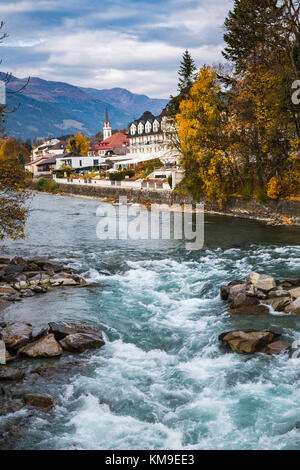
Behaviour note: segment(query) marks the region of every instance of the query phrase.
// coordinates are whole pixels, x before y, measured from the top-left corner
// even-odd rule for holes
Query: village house
[[[32,150],[32,160],[35,160],[40,157],[44,157],[50,155],[61,155],[65,153],[67,145],[67,142],[56,139],[51,139]]]

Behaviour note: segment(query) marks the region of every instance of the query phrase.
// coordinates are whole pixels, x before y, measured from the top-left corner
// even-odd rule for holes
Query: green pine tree
[[[174,118],[180,111],[180,104],[183,99],[188,95],[191,89],[196,78],[196,71],[197,69],[194,61],[191,55],[187,49],[183,55],[182,60],[180,64],[180,68],[178,72],[179,79],[178,83],[178,87],[179,95],[170,97],[170,101],[168,107],[168,112],[169,116]]]

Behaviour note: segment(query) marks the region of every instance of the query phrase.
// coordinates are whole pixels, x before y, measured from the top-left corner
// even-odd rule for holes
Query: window
[[[149,122],[147,122],[145,128],[146,133],[150,133],[151,131],[151,123]]]
[[[135,135],[136,133],[136,126],[133,124],[131,127],[131,135]]]
[[[144,129],[144,125],[141,123],[139,123],[138,128],[138,133],[141,134],[143,133]]]
[[[98,160],[94,160],[93,163],[94,166],[99,166],[99,160],[97,159]]]
[[[82,160],[79,161],[79,166],[82,167]]]
[[[158,132],[159,130],[159,125],[158,121],[155,121],[153,125],[153,130],[154,132]]]

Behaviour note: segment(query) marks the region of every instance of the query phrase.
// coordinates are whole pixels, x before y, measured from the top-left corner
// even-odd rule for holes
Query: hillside
[[[127,126],[130,121],[138,117],[146,110],[158,115],[169,100],[151,99],[146,96],[134,94],[127,90],[119,88],[108,90],[100,90],[89,88],[82,88],[61,82],[48,81],[33,77],[22,93],[8,94],[8,104],[10,109],[18,107],[17,111],[8,115],[7,124],[7,133],[11,135],[22,139],[38,137],[54,136],[81,131],[88,135],[93,135],[102,129],[105,111],[107,105],[111,122],[113,128],[121,129]],[[9,90],[18,91],[27,81],[13,77],[9,85]]]

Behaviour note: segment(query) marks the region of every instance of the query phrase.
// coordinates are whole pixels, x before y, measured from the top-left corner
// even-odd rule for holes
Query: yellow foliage
[[[89,143],[88,138],[83,135],[82,133],[79,133],[75,135],[76,136],[70,138],[68,142],[67,149],[75,155],[82,156],[86,155],[88,151],[89,147]]]

